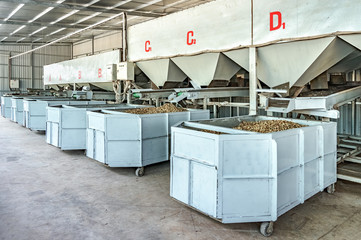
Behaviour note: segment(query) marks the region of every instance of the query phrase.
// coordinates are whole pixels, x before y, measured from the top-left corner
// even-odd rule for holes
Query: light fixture
[[[4,38],[0,40],[0,42],[1,42],[7,39],[9,37],[4,37]]]
[[[161,1],[162,0],[153,0],[153,1],[139,5],[139,6],[133,9],[127,10],[130,12],[138,10],[149,6]],[[128,19],[128,21],[135,18],[138,18],[138,16],[130,16],[132,17],[128,17],[127,21]],[[124,22],[122,21],[120,21],[115,24],[120,24]]]
[[[59,29],[45,36],[50,36],[57,33],[66,29],[67,28],[63,28]]]
[[[74,35],[87,30],[101,24],[111,20],[118,17],[122,15],[124,13],[119,13],[113,16],[102,20],[96,23],[82,29],[80,29],[72,33],[67,34],[67,35],[62,37],[58,39],[54,39],[41,46],[37,47],[32,49],[18,54],[10,57],[10,59],[11,59],[33,52],[50,45],[54,44],[70,37]]]
[[[66,18],[67,18],[72,15],[80,11],[78,10],[74,10],[62,16],[56,20],[50,23],[50,24],[54,24]]]
[[[97,12],[89,16],[83,18],[74,23],[70,24],[71,25],[75,25],[79,23],[83,22],[89,19],[101,14],[101,12]]]
[[[25,37],[22,38],[16,41],[19,42],[25,39]]]
[[[48,7],[48,8],[44,10],[44,11],[40,13],[32,19],[27,22],[30,23],[36,20],[44,15],[53,9],[55,8],[53,7]],[[61,0],[59,1],[55,2],[58,4],[59,4],[65,1],[66,0]]]
[[[149,6],[162,1],[163,0],[153,0],[153,1],[146,3],[142,4],[135,8],[130,10],[131,11],[135,11]]]
[[[47,28],[48,27],[41,27],[43,28],[39,28],[39,29],[35,31],[28,35],[30,36],[34,35],[34,34],[39,32]]]
[[[39,38],[37,39],[31,42],[36,42],[44,38]]]
[[[10,19],[14,14],[24,6],[24,4],[20,4],[8,15],[9,16],[5,18],[4,21],[6,21]]]
[[[56,20],[50,23],[50,24],[54,24],[69,17],[69,16],[73,15],[81,10],[74,10],[62,16]],[[87,7],[95,3],[101,1],[99,0],[93,0],[92,2],[82,5],[85,7]]]
[[[10,36],[14,34],[22,29],[26,27],[26,25],[23,25],[21,26],[15,30],[11,33],[10,32]]]
[[[28,21],[28,23],[30,23],[36,20],[47,13],[53,9],[55,8],[53,7],[48,7],[48,8],[44,10],[44,11],[40,13],[31,20]]]
[[[121,2],[120,2],[112,6],[105,8],[108,10],[112,10],[110,9],[116,8],[125,4],[132,1],[133,0],[126,0]]]

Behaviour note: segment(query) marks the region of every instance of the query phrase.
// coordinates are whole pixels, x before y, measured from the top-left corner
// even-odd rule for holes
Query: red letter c
[[[146,52],[150,52],[151,51],[150,42],[149,40],[145,42],[145,50]]]

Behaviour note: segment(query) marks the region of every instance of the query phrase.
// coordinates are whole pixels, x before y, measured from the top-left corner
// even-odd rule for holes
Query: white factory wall
[[[122,48],[122,35],[121,31],[117,31],[119,32],[114,32],[103,35],[96,36],[92,39],[80,41],[73,44],[73,57],[76,58],[88,55],[97,54],[97,53],[109,51]]]
[[[11,75],[12,79],[20,79],[20,85],[21,91],[26,91],[27,88],[43,88],[43,66],[54,63],[71,59],[71,45],[55,45],[46,47],[32,53],[28,54],[12,59]],[[8,78],[9,74],[8,59],[9,55],[13,56],[20,53],[30,50],[32,46],[23,44],[25,45],[0,45],[0,95],[10,91]],[[34,44],[33,47],[37,47]]]

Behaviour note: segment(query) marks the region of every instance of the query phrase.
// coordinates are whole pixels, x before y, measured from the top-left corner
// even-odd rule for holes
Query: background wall
[[[122,35],[121,31],[116,31],[118,32],[107,33],[109,34],[97,36],[92,39],[86,40],[80,42],[74,43],[73,48],[73,57],[76,58],[88,55],[96,54],[102,52],[109,51],[114,49],[118,49],[122,48]]]
[[[71,59],[72,55],[72,49],[71,45],[52,45],[29,54],[12,59],[11,70],[11,79],[20,79],[20,87],[22,91],[26,91],[27,88],[43,88],[43,66],[49,64]],[[4,44],[0,46],[0,95],[10,91],[9,86],[9,65],[8,59],[10,55],[12,56],[25,51],[29,50],[37,45],[21,44]]]

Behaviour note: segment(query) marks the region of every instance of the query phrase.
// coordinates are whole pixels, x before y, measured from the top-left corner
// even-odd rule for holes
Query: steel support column
[[[250,47],[249,50],[249,98],[250,104],[249,111],[249,115],[256,115],[257,113],[257,68],[256,70],[257,64],[257,51],[255,47]]]

